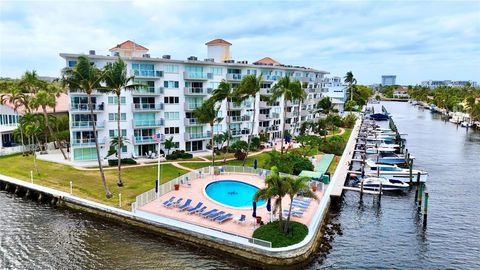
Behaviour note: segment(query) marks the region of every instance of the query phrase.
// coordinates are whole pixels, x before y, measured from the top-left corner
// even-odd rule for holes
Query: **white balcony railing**
[[[133,107],[133,111],[156,111],[163,110],[164,106],[164,104],[162,103],[134,103],[132,109]]]
[[[135,120],[134,118],[133,122],[133,126],[136,127],[159,127],[164,125],[164,119],[143,120]]]

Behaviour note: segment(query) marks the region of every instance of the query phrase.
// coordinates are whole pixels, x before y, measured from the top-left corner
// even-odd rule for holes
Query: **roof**
[[[56,102],[57,102],[55,109],[56,114],[57,113],[68,112],[68,109],[69,99],[67,94],[61,94],[60,96],[56,98]],[[25,111],[24,107],[22,106],[21,106],[17,108],[17,112],[22,115]],[[13,103],[7,102],[4,105],[14,109],[15,105]],[[47,107],[47,112],[49,113],[53,113],[53,109],[49,107]],[[32,112],[35,113],[42,112],[42,108],[40,108]]]
[[[109,50],[111,51],[117,49],[131,50],[133,49],[141,51],[148,51],[148,49],[147,48],[132,41],[128,40],[122,43],[118,44],[114,47]]]
[[[281,64],[277,61],[269,57],[265,57],[255,62],[254,63],[254,64],[258,64],[273,65],[279,65]]]
[[[323,174],[321,172],[317,172],[305,170],[304,170],[298,175],[301,177],[308,177],[314,179],[321,179],[321,178]]]
[[[206,45],[232,45],[231,43],[223,39],[215,39],[210,41],[206,43],[204,44]]]

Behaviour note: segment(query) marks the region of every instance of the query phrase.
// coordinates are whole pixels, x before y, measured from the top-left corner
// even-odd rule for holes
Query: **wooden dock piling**
[[[424,229],[427,225],[428,208],[429,193],[427,192],[425,192],[424,208],[423,225]]]
[[[362,180],[360,187],[360,200],[364,199],[363,198],[364,188],[364,184]]]
[[[423,184],[421,184],[419,185],[418,200],[418,204],[417,211],[419,211],[420,213],[421,209],[422,200],[423,190]]]
[[[420,186],[420,180],[421,174],[419,171],[417,174],[417,181],[416,179],[417,189],[415,195],[415,201],[419,200],[418,199],[419,190]]]

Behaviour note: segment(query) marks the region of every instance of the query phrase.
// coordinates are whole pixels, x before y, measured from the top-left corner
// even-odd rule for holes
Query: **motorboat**
[[[461,121],[461,126],[464,127],[473,127],[473,123],[467,122],[468,121],[463,121],[462,123]]]
[[[369,190],[379,190],[380,188],[380,183],[383,191],[394,191],[403,190],[409,187],[409,184],[403,182],[395,179],[389,179],[385,177],[367,177],[363,179],[356,185],[361,188],[363,182],[363,188]]]
[[[399,180],[403,182],[410,182],[410,170],[401,168],[396,165],[387,164],[379,163],[371,159],[367,159],[365,163],[365,173],[368,175],[377,175],[385,177],[389,179],[394,179]],[[412,181],[416,181],[417,174],[420,173],[420,182],[427,182],[428,172],[420,170],[412,169],[412,174],[414,178]]]
[[[396,151],[397,151],[397,149],[388,147],[374,147],[372,148],[367,148],[366,151],[367,154],[371,154],[386,153],[392,153]]]
[[[386,121],[390,118],[389,117],[387,114],[381,113],[374,113],[369,116],[371,120],[372,119],[376,121]]]

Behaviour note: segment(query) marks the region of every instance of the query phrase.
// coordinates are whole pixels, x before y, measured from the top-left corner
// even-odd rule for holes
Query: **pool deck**
[[[202,178],[191,181],[191,187],[180,186],[178,191],[173,190],[163,195],[151,202],[139,208],[139,210],[153,214],[162,216],[218,230],[229,233],[246,237],[251,237],[255,228],[252,215],[252,209],[242,209],[234,208],[222,205],[208,198],[204,193],[204,188],[211,182],[222,180],[238,180],[255,186],[259,188],[264,187],[264,178],[256,175],[236,173],[230,173],[218,175],[206,175]],[[207,206],[207,210],[212,209],[216,209],[230,213],[237,217],[243,214],[246,215],[246,222],[242,224],[238,224],[231,220],[227,221],[222,224],[203,218],[195,214],[191,215],[186,212],[179,212],[177,208],[166,208],[161,204],[173,196],[179,198],[188,199],[192,199],[191,207],[193,207],[199,202],[203,202],[204,206]],[[321,190],[316,192],[319,201],[313,200],[301,218],[291,216],[291,219],[305,224],[308,226],[312,220],[323,194]],[[263,221],[268,221],[270,217],[265,205],[257,208],[257,216],[261,216]],[[285,196],[282,202],[282,209],[288,209],[290,201],[289,196]]]

